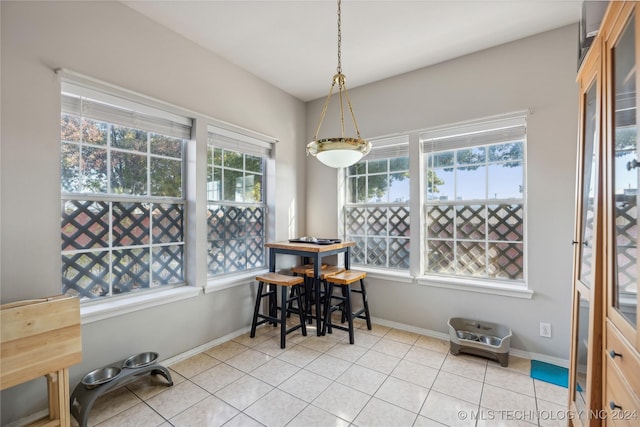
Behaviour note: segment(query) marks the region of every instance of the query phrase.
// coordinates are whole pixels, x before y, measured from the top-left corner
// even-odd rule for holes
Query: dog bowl
[[[113,380],[121,373],[121,369],[114,366],[97,369],[88,373],[82,378],[81,382],[86,388],[91,389],[108,382]]]
[[[468,331],[460,330],[456,331],[457,338],[473,341],[478,341],[478,336],[475,334]]]
[[[500,346],[502,339],[498,337],[485,335],[483,335],[479,337],[480,342],[493,346]]]
[[[151,364],[155,362],[158,358],[158,354],[154,352],[145,352],[133,355],[126,359],[123,363],[123,368],[138,368],[146,366]]]

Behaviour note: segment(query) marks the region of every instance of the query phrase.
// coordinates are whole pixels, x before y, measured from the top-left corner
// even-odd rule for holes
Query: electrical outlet
[[[543,337],[551,338],[551,324],[549,323],[540,322],[540,336]]]

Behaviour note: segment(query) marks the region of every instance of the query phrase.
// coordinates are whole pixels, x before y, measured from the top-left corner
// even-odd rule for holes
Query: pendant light
[[[307,146],[307,154],[311,154],[324,164],[330,167],[337,168],[352,166],[371,150],[371,143],[361,138],[359,129],[355,118],[345,82],[345,76],[342,72],[341,63],[341,0],[337,0],[338,32],[338,57],[337,74],[334,75],[328,96],[325,101],[321,114],[319,123],[312,141]],[[318,139],[318,135],[330,100],[336,84],[338,88],[340,113],[341,137],[337,137]],[[344,101],[345,99],[355,128],[357,137],[345,137],[344,110]]]

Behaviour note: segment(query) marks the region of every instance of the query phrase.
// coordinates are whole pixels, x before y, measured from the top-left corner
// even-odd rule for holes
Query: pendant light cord
[[[337,67],[337,72],[338,74],[342,74],[341,62],[341,0],[337,0],[337,22],[338,32],[337,47],[338,45],[337,56],[338,60]]]

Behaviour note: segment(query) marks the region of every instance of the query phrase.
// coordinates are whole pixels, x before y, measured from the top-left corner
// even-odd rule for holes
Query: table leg
[[[316,320],[317,336],[322,336],[322,309],[320,289],[321,273],[321,267],[322,257],[318,254],[314,254],[314,294],[315,298]]]
[[[271,272],[275,272],[276,262],[276,254],[274,249],[270,247],[269,252],[269,271]]]

